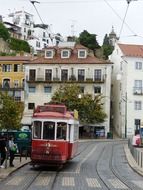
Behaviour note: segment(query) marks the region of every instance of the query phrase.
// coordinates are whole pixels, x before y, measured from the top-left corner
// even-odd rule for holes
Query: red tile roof
[[[28,61],[32,58],[30,56],[0,56],[0,61]]]
[[[104,60],[96,58],[96,57],[91,56],[87,56],[87,58],[80,58],[76,57],[79,55],[71,55],[70,58],[61,58],[61,56],[62,55],[58,54],[52,58],[39,57],[39,58],[26,62],[25,64],[111,64],[111,62],[109,61]]]
[[[27,62],[24,64],[112,64],[110,63],[112,62],[101,59],[100,59],[94,56],[93,54],[89,53],[86,58],[78,58],[78,49],[85,49],[88,53],[88,48],[87,48],[84,46],[79,44],[75,44],[74,46],[70,48],[71,50],[71,54],[69,58],[61,58],[61,50],[64,49],[70,49],[67,47],[50,46],[52,47],[49,46],[47,49],[53,49],[55,52],[55,54],[53,58],[46,58],[43,56]],[[46,50],[45,48],[44,50]]]
[[[118,44],[120,48],[125,56],[136,57],[143,57],[143,45],[139,45],[127,44]]]

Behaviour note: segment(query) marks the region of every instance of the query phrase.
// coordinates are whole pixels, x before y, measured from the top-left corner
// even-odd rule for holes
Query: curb
[[[140,168],[133,157],[131,153],[129,147],[128,149],[128,145],[124,145],[124,149],[125,153],[128,163],[133,170],[140,175],[143,176],[143,169]]]

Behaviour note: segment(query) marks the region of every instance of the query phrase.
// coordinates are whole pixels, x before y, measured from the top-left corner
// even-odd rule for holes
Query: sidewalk
[[[143,176],[143,167],[140,167],[137,163],[132,155],[128,146],[129,145],[125,145],[124,148],[127,160],[132,169],[138,173],[139,174]],[[143,149],[140,149],[142,148],[138,149],[140,151]]]
[[[24,165],[30,162],[30,158],[28,156],[27,159],[24,157],[23,156],[20,161],[20,158],[21,157],[15,157],[14,162],[13,160],[14,167],[9,167],[9,160],[7,160],[7,167],[5,168],[0,168],[0,181],[6,178],[9,174],[13,172]]]

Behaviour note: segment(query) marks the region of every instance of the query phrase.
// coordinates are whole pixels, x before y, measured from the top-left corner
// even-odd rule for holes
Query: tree
[[[97,48],[98,50],[100,47],[96,39],[96,34],[90,34],[88,31],[84,30],[81,34],[80,32],[80,35],[78,39],[79,43],[86,47],[90,49],[94,52],[94,56]]]
[[[103,53],[105,59],[108,59],[108,56],[112,54],[114,48],[111,44],[110,46],[109,39],[109,38],[107,34],[106,34],[104,38],[102,47]]]
[[[29,52],[30,52],[30,47],[28,43],[29,42],[27,42],[23,40],[12,38],[10,38],[9,45],[12,50],[20,51]]]
[[[19,129],[20,127],[20,125],[22,117],[23,109],[24,107],[22,103],[15,102],[12,97],[11,97],[6,93],[0,93],[0,128],[3,129],[8,129],[6,130],[13,129]]]
[[[53,95],[51,103],[62,103],[66,105],[69,110],[73,111],[74,109],[78,110],[79,114],[79,119],[81,123],[86,124],[98,123],[103,122],[106,117],[106,115],[103,109],[102,98],[104,97],[98,96],[97,96],[93,99],[91,95],[89,94],[83,94],[81,98],[78,98],[79,94],[81,94],[80,87],[77,85],[74,84],[70,85],[65,85],[60,87]]]
[[[10,37],[10,35],[7,28],[6,28],[2,22],[0,22],[0,38],[1,38],[5,41],[7,41]]]

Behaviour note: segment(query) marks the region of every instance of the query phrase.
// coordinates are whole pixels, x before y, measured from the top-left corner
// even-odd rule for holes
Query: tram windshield
[[[41,139],[54,140],[55,138],[55,132],[56,134],[56,139],[62,139],[66,140],[67,138],[67,123],[63,122],[57,122],[57,124],[55,122],[49,121],[44,121],[43,124],[43,131],[42,128],[42,122],[40,121],[34,121],[33,126],[33,138],[36,139]],[[56,127],[56,131],[55,128],[55,126]],[[57,125],[57,128],[56,126]]]
[[[55,124],[56,123],[47,121],[43,123],[43,139],[47,139],[54,140],[55,136]]]
[[[63,122],[58,122],[57,125],[57,139],[62,139],[66,140],[67,127],[67,123]]]

